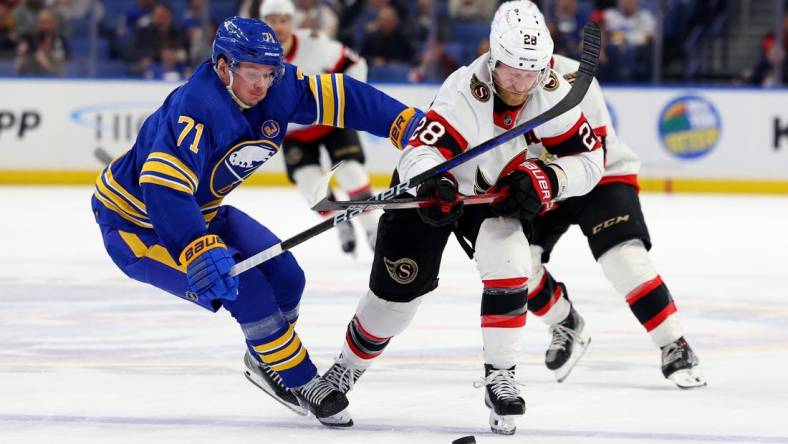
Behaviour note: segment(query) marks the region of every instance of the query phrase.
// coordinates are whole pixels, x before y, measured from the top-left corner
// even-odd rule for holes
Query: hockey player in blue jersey
[[[345,395],[333,388],[321,378],[294,328],[305,283],[304,273],[291,253],[285,253],[237,277],[229,274],[232,264],[281,241],[270,230],[236,208],[222,204],[222,199],[279,150],[289,122],[352,128],[391,138],[393,144],[401,148],[419,116],[419,111],[407,107],[370,86],[338,74],[305,76],[295,67],[283,62],[283,51],[272,29],[261,20],[233,17],[222,23],[213,42],[212,59],[200,65],[188,82],[171,93],[159,109],[146,119],[132,148],[109,165],[98,178],[91,205],[111,260],[129,277],[147,283],[215,312],[223,306],[237,320],[246,339],[247,350],[244,360],[247,378],[289,408],[305,416],[309,410],[326,426],[352,426]]]

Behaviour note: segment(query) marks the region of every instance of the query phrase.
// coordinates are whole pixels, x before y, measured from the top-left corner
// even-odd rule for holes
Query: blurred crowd
[[[218,23],[230,16],[258,17],[262,0],[0,0],[0,75],[133,77],[154,79],[181,80],[210,55],[210,45]],[[500,2],[495,0],[296,0],[295,26],[325,33],[357,51],[368,60],[370,81],[440,82],[451,72],[487,51],[490,22]],[[603,30],[603,48],[598,76],[602,82],[648,82],[652,80],[654,61],[659,60],[662,65],[681,64],[688,55],[682,49],[697,31],[730,13],[727,0],[541,0],[536,2],[545,14],[555,42],[555,52],[572,57],[579,57],[583,24],[590,20],[599,23]],[[776,83],[775,66],[785,66],[786,59],[773,34],[768,34],[760,42],[761,57],[757,65],[745,68],[738,79],[752,83],[768,85]],[[783,18],[783,49],[788,42],[788,17]],[[92,60],[95,71],[89,73],[86,67]],[[781,69],[784,84],[788,69]],[[657,8],[662,8],[662,27]]]

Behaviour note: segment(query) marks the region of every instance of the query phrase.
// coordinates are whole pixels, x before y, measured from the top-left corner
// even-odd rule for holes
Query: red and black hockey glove
[[[429,179],[419,186],[416,193],[418,197],[433,200],[434,204],[417,210],[422,221],[431,226],[439,227],[452,224],[458,220],[463,212],[463,203],[458,192],[458,186],[451,176],[440,176]]]
[[[554,169],[546,166],[541,160],[531,160],[520,164],[514,171],[499,179],[496,186],[505,197],[499,202],[493,203],[492,209],[497,215],[507,217],[514,217],[526,220],[531,220],[537,215],[544,211],[545,207],[549,204],[558,192],[558,180]]]

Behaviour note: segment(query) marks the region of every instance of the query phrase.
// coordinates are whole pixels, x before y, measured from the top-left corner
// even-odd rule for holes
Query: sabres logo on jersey
[[[491,97],[491,93],[488,85],[481,81],[474,74],[471,79],[470,87],[472,95],[478,100],[483,103],[488,101]]]
[[[213,195],[220,198],[225,196],[241,183],[259,167],[269,159],[278,151],[278,147],[272,142],[267,140],[241,142],[229,150],[215,166],[211,175],[211,191]]]
[[[261,127],[261,131],[264,136],[272,139],[279,135],[280,130],[280,126],[276,121],[272,120],[266,120]]]

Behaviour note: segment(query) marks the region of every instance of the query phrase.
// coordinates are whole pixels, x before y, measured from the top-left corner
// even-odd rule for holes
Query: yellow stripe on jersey
[[[146,208],[144,204],[141,200],[136,198],[133,194],[124,189],[114,178],[112,173],[111,164],[105,171],[104,176],[108,184],[113,190],[121,195],[134,204],[141,212],[146,213]]]
[[[316,115],[315,124],[319,124],[321,121],[321,112],[322,110],[320,98],[321,96],[319,92],[319,86],[317,82],[317,76],[308,76],[309,82],[309,86],[315,100],[316,110]]]
[[[344,128],[345,97],[344,80],[344,74],[336,74],[335,77],[336,81],[338,102],[337,107],[337,120],[336,127]]]
[[[176,190],[188,194],[193,194],[193,191],[188,187],[180,182],[175,181],[162,178],[157,176],[149,175],[140,176],[139,184],[142,185],[147,183],[152,184],[158,185]]]
[[[254,346],[254,350],[262,354],[272,351],[282,346],[288,342],[293,338],[294,334],[294,325],[290,324],[289,328],[283,335],[276,339],[267,343],[259,344],[261,345]]]
[[[170,255],[168,251],[163,246],[156,244],[148,248],[136,234],[118,230],[120,236],[136,257],[139,258],[146,257],[155,261],[163,264],[184,273],[186,272],[186,268],[177,264]]]
[[[144,211],[145,206],[140,201],[139,205],[133,206],[129,202],[139,201],[115,181],[115,186],[112,186],[112,173],[109,168],[105,172],[96,179],[96,190],[99,195],[112,203],[114,207],[122,211],[132,218],[139,218],[141,222],[148,222],[148,216]],[[142,211],[138,210],[140,206],[144,209]],[[106,186],[108,182],[111,186]],[[107,183],[103,183],[106,179]]]
[[[122,218],[138,226],[149,229],[153,228],[152,224],[145,222],[139,220],[129,215],[119,208],[112,202],[101,195],[97,190],[94,195],[103,205],[112,211],[116,213]]]
[[[279,372],[290,369],[302,363],[306,356],[306,348],[301,347],[298,353],[294,356],[288,360],[271,366],[274,371]]]
[[[320,79],[322,92],[323,111],[322,125],[335,126],[334,118],[335,120],[336,104],[334,98],[334,89],[332,75],[328,74],[320,75]]]
[[[181,159],[167,153],[161,152],[151,152],[146,161],[155,160],[161,160],[169,163],[187,177],[191,183],[192,188],[197,189],[199,182],[196,175],[187,165],[183,163]]]
[[[196,190],[193,186],[193,182],[184,174],[179,170],[167,163],[160,162],[158,159],[146,161],[143,165],[140,178],[148,175],[144,174],[148,172],[153,172],[168,176],[167,179],[175,180],[181,183],[190,189],[192,195]]]

